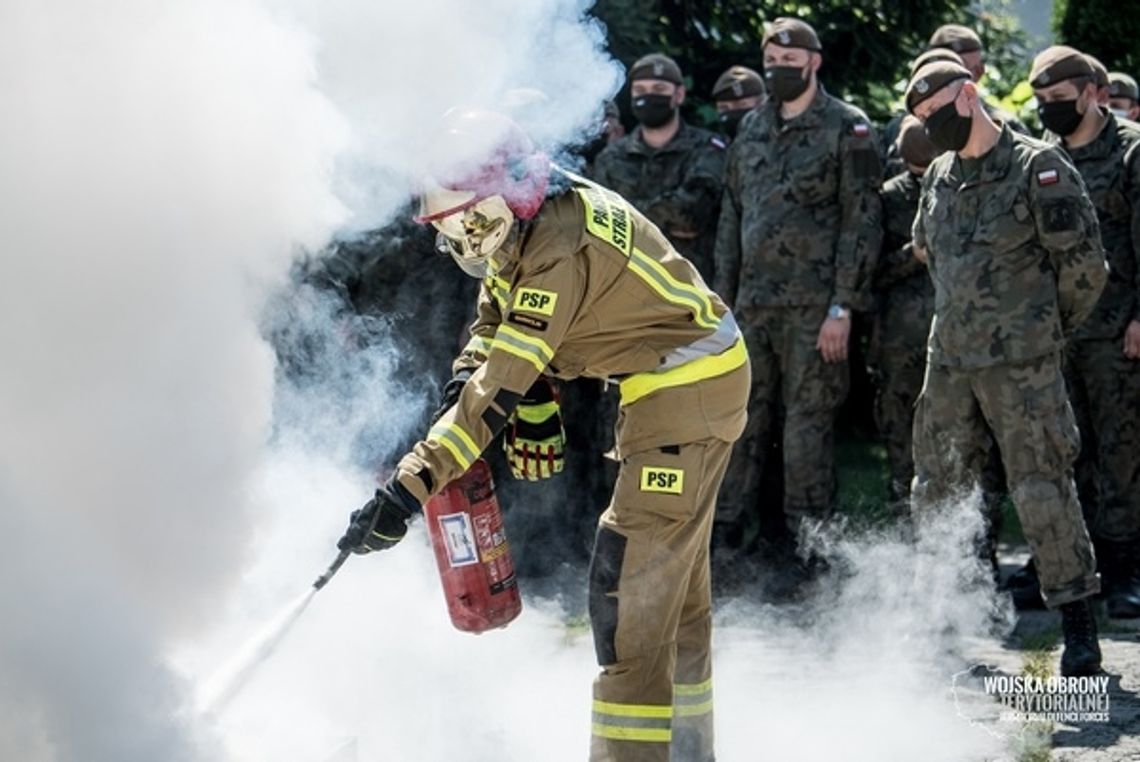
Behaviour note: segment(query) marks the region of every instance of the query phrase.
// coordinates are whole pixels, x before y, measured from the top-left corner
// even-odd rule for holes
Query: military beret
[[[802,48],[813,51],[821,51],[821,45],[815,30],[808,24],[800,19],[788,17],[781,17],[772,22],[768,27],[762,39],[762,48],[772,43],[785,47]]]
[[[1140,87],[1135,79],[1127,74],[1120,72],[1111,72],[1109,75],[1109,91],[1110,97],[1121,98],[1128,98],[1134,101],[1140,101]]]
[[[629,80],[634,81],[642,79],[659,79],[679,85],[683,85],[683,79],[681,69],[673,59],[661,53],[652,53],[637,60],[630,69]]]
[[[963,66],[947,61],[936,61],[920,67],[908,85],[905,97],[906,108],[909,113],[913,113],[915,107],[951,83],[960,79],[972,79],[970,72]]]
[[[727,70],[717,79],[712,91],[712,100],[733,100],[741,98],[765,95],[766,88],[762,75],[750,68],[737,65]]]
[[[1096,84],[1098,88],[1106,88],[1110,85],[1108,73],[1107,69],[1102,62],[1094,56],[1086,53],[1085,56],[1093,70]]]
[[[930,140],[921,121],[912,115],[907,115],[902,122],[897,140],[899,153],[903,160],[909,164],[925,168],[940,152]]]
[[[945,48],[934,48],[924,52],[915,58],[911,65],[909,77],[913,78],[914,74],[925,64],[937,61],[946,61],[960,65],[964,67],[964,63],[960,56],[952,50]]]
[[[929,48],[946,48],[960,54],[979,51],[983,49],[983,44],[978,34],[968,27],[956,24],[947,24],[938,28],[931,37],[929,43]]]
[[[1035,89],[1041,89],[1074,77],[1094,77],[1093,68],[1086,56],[1070,46],[1056,45],[1047,48],[1036,56],[1032,64],[1029,78],[1031,86]]]

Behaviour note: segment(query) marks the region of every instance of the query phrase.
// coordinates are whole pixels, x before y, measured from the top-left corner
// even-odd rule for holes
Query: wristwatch
[[[834,304],[830,306],[827,315],[829,319],[850,319],[850,310],[837,304]]]

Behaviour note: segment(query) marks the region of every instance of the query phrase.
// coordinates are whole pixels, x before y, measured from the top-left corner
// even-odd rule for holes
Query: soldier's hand
[[[820,352],[824,361],[828,363],[837,363],[847,360],[848,342],[851,322],[849,318],[832,318],[828,317],[824,322],[820,330],[816,346]]]
[[[1132,359],[1140,359],[1140,321],[1134,320],[1129,323],[1124,338],[1124,353],[1127,358]]]
[[[928,263],[927,251],[925,247],[916,246],[912,246],[913,256],[920,262],[924,264]]]

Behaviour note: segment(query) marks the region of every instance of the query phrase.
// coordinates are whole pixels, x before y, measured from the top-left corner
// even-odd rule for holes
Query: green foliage
[[[1053,10],[1052,25],[1058,41],[1095,56],[1111,71],[1121,71],[1140,77],[1140,10],[1134,0],[1055,0]]]
[[[648,52],[663,51],[677,59],[688,79],[687,117],[710,126],[716,117],[708,95],[717,77],[731,65],[742,64],[760,70],[764,22],[783,16],[798,16],[814,26],[822,41],[824,62],[819,76],[829,91],[862,107],[875,121],[885,121],[898,110],[911,60],[925,49],[930,35],[941,23],[956,22],[976,27],[987,44],[993,74],[987,86],[996,99],[1007,96],[1027,69],[1028,46],[1004,0],[818,0],[810,3],[782,0],[598,0],[592,13],[607,26],[611,52],[626,66]],[[625,90],[617,99],[624,112],[629,106]]]

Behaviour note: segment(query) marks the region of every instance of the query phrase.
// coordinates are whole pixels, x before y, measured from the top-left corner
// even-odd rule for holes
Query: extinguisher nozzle
[[[314,590],[321,590],[331,579],[348,558],[351,552],[347,550],[342,550],[328,568],[313,584]]]

